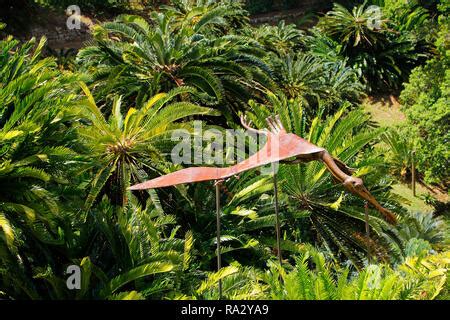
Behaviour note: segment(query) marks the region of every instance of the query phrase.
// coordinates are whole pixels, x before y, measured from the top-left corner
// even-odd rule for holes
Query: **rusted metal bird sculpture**
[[[371,194],[364,185],[362,179],[352,176],[353,170],[347,166],[340,160],[332,157],[329,152],[292,133],[288,133],[284,128],[278,116],[274,118],[270,117],[266,119],[269,129],[259,130],[253,128],[246,122],[245,118],[241,117],[242,125],[249,131],[267,136],[267,142],[261,150],[245,160],[230,167],[217,168],[213,167],[192,167],[180,170],[130,187],[130,190],[140,190],[167,187],[182,184],[206,181],[221,181],[248,170],[277,162],[289,164],[304,163],[317,160],[322,161],[337,181],[341,182],[347,190],[372,204],[384,217],[389,223],[396,223],[396,216],[390,211],[382,207],[378,202]]]

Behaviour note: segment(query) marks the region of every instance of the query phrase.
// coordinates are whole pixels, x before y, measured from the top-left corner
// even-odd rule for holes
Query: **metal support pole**
[[[274,172],[273,178],[274,186],[275,205],[276,225],[277,248],[277,254],[280,265],[282,264],[281,243],[281,234],[280,225],[279,212],[278,193],[277,174]]]
[[[368,261],[369,265],[371,261],[371,257],[370,240],[370,233],[369,224],[369,220],[368,207],[369,209],[368,203],[369,202],[365,201],[365,207],[364,205],[365,211],[365,227],[366,235],[367,247]]]
[[[412,187],[413,195],[415,198],[416,194],[416,181],[415,159],[415,155],[416,151],[414,150],[412,150],[411,155],[411,164],[412,182]]]
[[[221,269],[221,246],[220,242],[221,236],[221,228],[220,217],[221,213],[220,194],[220,188],[221,182],[217,180],[215,185],[216,187],[216,220],[217,226],[216,224],[217,240],[217,268],[219,272]],[[219,279],[218,286],[219,296],[219,300],[223,299],[222,298],[222,283],[221,279]]]

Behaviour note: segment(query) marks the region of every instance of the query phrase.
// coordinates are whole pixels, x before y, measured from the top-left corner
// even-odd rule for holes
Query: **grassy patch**
[[[377,123],[381,126],[388,127],[392,127],[401,123],[405,121],[405,115],[401,112],[399,103],[397,102],[395,98],[391,96],[386,97],[368,98],[364,101],[362,105],[364,110],[369,113],[372,117],[373,121]]]
[[[403,184],[397,184],[393,186],[393,193],[400,196],[407,201],[402,201],[403,206],[410,211],[417,211],[424,212],[433,213],[434,209],[433,207],[426,204],[420,197],[421,195],[425,195],[430,193],[426,188],[419,184],[416,184],[416,197],[413,196],[412,190],[409,185]]]

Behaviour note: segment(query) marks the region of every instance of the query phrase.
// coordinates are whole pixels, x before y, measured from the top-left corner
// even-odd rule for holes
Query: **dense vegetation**
[[[10,36],[0,40],[0,299],[217,299],[217,281],[222,280],[225,299],[448,299],[450,257],[448,219],[444,209],[433,214],[406,210],[404,199],[391,192],[392,185],[409,177],[411,149],[417,148],[417,167],[420,180],[448,191],[449,93],[449,2],[442,0],[434,9],[413,1],[374,1],[347,7],[337,4],[311,28],[305,31],[281,21],[277,26],[250,26],[248,13],[238,1],[205,1],[183,0],[162,7],[148,15],[122,15],[93,29],[93,40],[79,52],[69,68],[53,57],[43,57],[45,38],[22,43]],[[320,162],[280,166],[279,179],[283,261],[281,266],[276,259],[273,179],[254,169],[222,185],[222,251],[224,268],[216,273],[214,185],[208,183],[131,193],[129,186],[183,168],[171,162],[172,134],[178,128],[194,133],[194,126],[200,122],[203,128],[242,129],[238,118],[245,114],[257,128],[265,127],[265,118],[278,113],[286,129],[322,147],[354,168],[377,199],[399,217],[398,225],[387,224],[378,212],[370,208],[368,223],[370,238],[366,234],[364,203],[336,183]],[[367,94],[399,93],[407,121],[397,128],[386,129],[373,123],[360,104]],[[81,265],[82,279],[81,290],[66,290],[66,266]],[[371,3],[382,7],[375,14]]]

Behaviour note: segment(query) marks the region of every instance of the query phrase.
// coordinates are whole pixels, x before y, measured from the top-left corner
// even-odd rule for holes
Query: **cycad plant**
[[[184,239],[176,237],[178,228],[174,223],[174,217],[163,212],[160,208],[156,196],[148,201],[145,207],[141,207],[136,199],[131,199],[126,207],[113,206],[105,196],[96,208],[90,211],[83,222],[80,215],[66,216],[73,224],[69,232],[60,231],[63,242],[57,243],[41,242],[39,247],[45,254],[45,259],[34,257],[30,252],[29,272],[21,277],[11,264],[2,266],[2,294],[6,294],[8,298],[49,299],[85,299],[132,300],[150,298],[160,298],[171,295],[173,291],[180,291],[180,287],[191,277],[186,276],[192,256],[192,245],[194,241],[190,232],[186,232]],[[69,290],[68,285],[72,283],[66,271],[69,266],[80,266],[80,286],[78,290]],[[59,229],[65,225],[62,221],[57,221]],[[26,285],[31,286],[32,292]]]
[[[206,278],[202,281],[193,294],[193,296],[186,296],[182,298],[190,298],[194,297],[199,299],[212,300],[218,299],[217,285],[220,279],[222,281],[223,293],[223,298],[231,300],[253,300],[264,299],[266,296],[265,291],[267,287],[262,281],[263,277],[263,272],[257,268],[240,266],[237,262],[236,264],[223,268],[221,271],[208,273]]]
[[[255,171],[241,174],[239,179],[231,179],[223,184],[221,191],[222,214],[221,221],[221,241],[222,265],[225,267],[237,261],[243,265],[250,265],[263,267],[268,259],[272,256],[274,224],[274,217],[271,193],[273,187],[269,176],[260,176]],[[216,228],[214,216],[215,200],[214,186],[210,183],[199,183],[184,187],[159,191],[162,206],[166,212],[177,212],[177,224],[190,227],[196,240],[195,249],[198,253],[197,263],[200,270],[210,270],[216,268]],[[261,214],[265,219],[259,219]],[[174,199],[179,199],[175,203]]]
[[[179,286],[190,278],[186,274],[192,259],[192,248],[194,241],[191,231],[186,232],[184,239],[177,237],[179,227],[175,225],[175,217],[162,211],[157,196],[153,193],[144,207],[140,206],[136,198],[131,198],[125,207],[113,206],[105,197],[100,203],[89,215],[90,222],[96,226],[97,230],[93,239],[94,246],[91,250],[90,257],[83,258],[80,264],[87,281],[83,282],[83,290],[77,294],[77,298],[130,299],[160,298],[180,289]]]
[[[289,53],[273,60],[274,67],[278,80],[279,86],[286,94],[290,98],[294,98],[301,97],[306,110],[310,116],[317,115],[316,110],[330,112],[334,111],[336,105],[344,101],[357,102],[363,93],[363,87],[358,78],[356,73],[342,61],[328,61],[310,53]]]
[[[176,17],[176,21],[180,24],[196,25],[201,26],[205,25],[211,31],[218,34],[222,34],[227,32],[230,30],[238,30],[248,26],[249,21],[248,12],[244,10],[242,2],[233,0],[177,0],[171,1],[170,5],[163,5],[159,7],[163,11],[172,13]]]
[[[153,94],[186,85],[197,89],[202,100],[210,104],[221,104],[222,111],[232,112],[250,98],[251,94],[273,84],[270,77],[270,69],[261,59],[265,54],[255,41],[247,37],[229,34],[216,36],[210,33],[208,26],[218,20],[213,16],[206,15],[194,24],[183,24],[177,28],[175,13],[167,12],[152,13],[149,22],[140,17],[132,16],[122,16],[97,28],[94,32],[95,40],[93,46],[82,49],[78,57],[85,70],[93,74],[93,82],[94,94],[98,97],[111,93],[119,93],[125,97],[136,97],[138,102],[146,101]]]
[[[347,268],[343,268],[327,260],[324,254],[309,247],[305,252],[296,259],[296,263],[289,271],[276,264],[271,264],[269,269],[263,278],[268,285],[267,294],[270,299],[299,300],[430,300],[448,297],[448,291],[445,286],[447,280],[449,264],[449,252],[436,255],[432,255],[422,258],[413,257],[409,258],[402,264],[394,268],[388,265],[376,264],[369,265],[361,272],[353,273]]]
[[[268,50],[278,55],[281,54],[285,54],[300,49],[304,35],[303,31],[299,29],[293,24],[288,24],[282,19],[276,26],[264,25],[257,27],[244,29],[243,32],[247,33],[263,45]]]
[[[318,27],[328,36],[342,45],[341,51],[343,55],[349,58],[349,63],[359,74],[363,79],[368,89],[374,91],[381,91],[389,89],[398,89],[402,82],[406,80],[412,68],[424,58],[427,51],[422,42],[408,31],[414,28],[409,26],[409,30],[396,30],[398,26],[387,19],[382,8],[374,6],[369,6],[366,1],[362,4],[355,6],[351,11],[339,4],[334,4],[333,10],[329,12],[320,20]]]
[[[53,58],[41,59],[41,52],[46,43],[44,38],[38,44],[34,39],[23,44],[9,36],[0,42],[0,261],[0,287],[11,289],[12,297],[16,292],[18,297],[38,298],[39,285],[32,282],[36,265],[50,265],[55,263],[52,257],[52,249],[45,245],[63,245],[66,228],[71,223],[64,223],[68,215],[63,209],[63,204],[57,202],[58,189],[63,185],[72,182],[71,176],[77,167],[75,131],[73,125],[76,120],[69,111],[75,100],[73,87],[77,77],[71,74],[60,74]]]
[[[388,259],[388,243],[384,239],[386,230],[393,230],[375,211],[370,210],[369,223],[371,231],[370,239],[366,237],[364,230],[364,203],[350,195],[345,194],[344,190],[335,184],[323,165],[319,161],[306,164],[290,165],[281,165],[279,171],[280,185],[288,200],[283,215],[292,217],[283,219],[287,234],[292,234],[295,241],[303,242],[307,239],[323,245],[337,257],[341,255],[350,260],[357,266],[361,266],[368,253],[377,259]],[[250,117],[258,128],[264,127],[264,120],[271,114],[279,114],[282,122],[286,129],[327,150],[335,157],[346,163],[356,166],[355,176],[363,176],[371,192],[389,207],[395,206],[395,202],[389,200],[389,185],[383,174],[382,164],[376,156],[372,157],[365,150],[377,141],[383,129],[373,130],[363,128],[369,117],[359,110],[347,112],[345,106],[333,115],[325,119],[315,117],[311,122],[307,122],[301,100],[287,98],[281,94],[268,93],[268,107],[250,101],[252,112]]]
[[[411,173],[411,168],[413,153],[415,149],[414,142],[410,138],[405,135],[402,135],[398,129],[392,128],[384,133],[382,137],[384,142],[386,143],[389,149],[387,153],[388,157],[387,159],[391,170],[391,173],[399,177],[404,181],[409,180]]]
[[[167,157],[170,153],[174,143],[171,138],[173,133],[179,129],[191,130],[192,122],[179,122],[190,117],[202,115],[217,115],[217,111],[184,101],[174,102],[176,97],[194,92],[194,89],[187,87],[179,87],[167,93],[159,93],[142,105],[126,109],[122,107],[122,101],[119,96],[114,99],[112,105],[112,111],[109,117],[105,116],[95,102],[94,98],[86,85],[81,84],[87,98],[79,104],[79,112],[89,122],[79,129],[80,139],[85,146],[86,150],[87,165],[85,169],[93,172],[85,209],[89,209],[101,193],[106,193],[113,203],[122,206],[127,203],[128,193],[127,189],[131,185],[163,172],[168,164]]]
[[[380,11],[375,11],[374,7],[367,6],[367,3],[353,7],[351,11],[346,8],[342,5],[335,3],[333,9],[326,14],[319,24],[319,27],[332,37],[342,40],[344,46],[344,50],[352,50],[352,47],[356,49],[375,47],[381,42],[386,41],[387,21],[379,7]]]
[[[416,212],[408,212],[399,227],[399,233],[405,244],[412,239],[421,239],[430,243],[436,250],[440,250],[448,246],[450,242],[448,222],[442,217],[433,215],[435,214]]]

